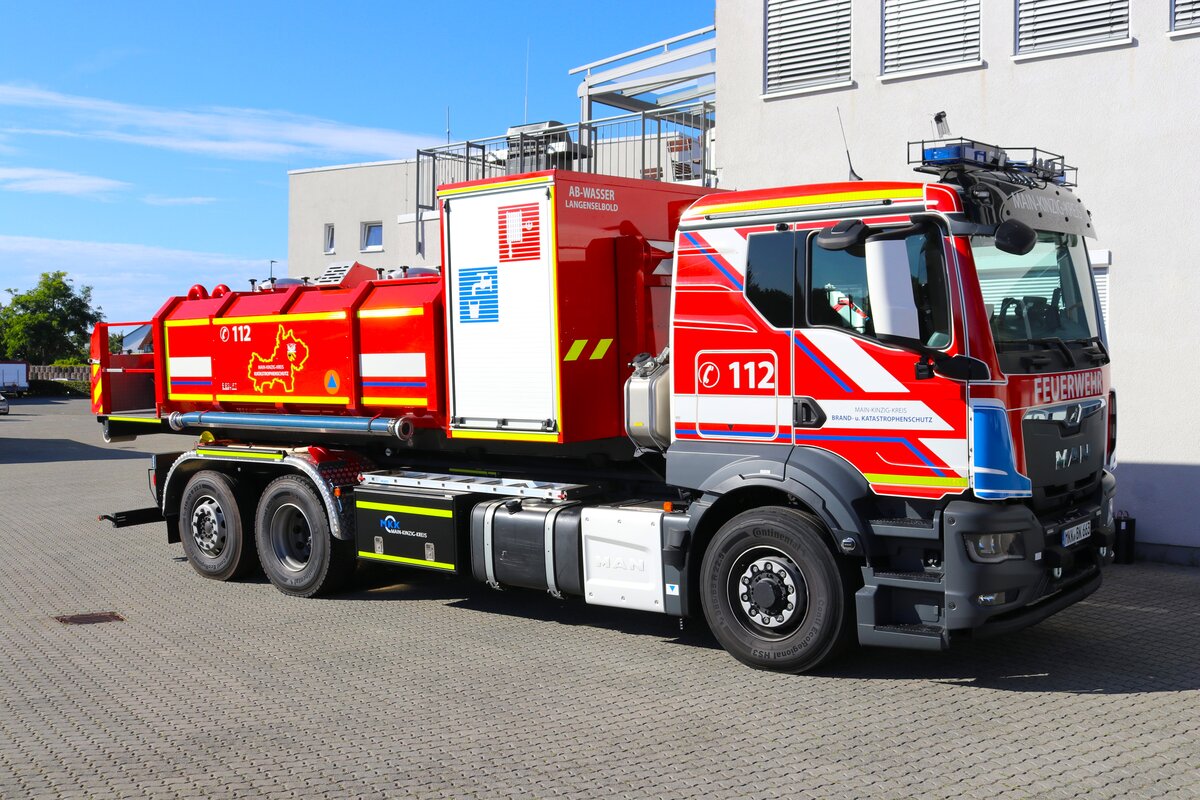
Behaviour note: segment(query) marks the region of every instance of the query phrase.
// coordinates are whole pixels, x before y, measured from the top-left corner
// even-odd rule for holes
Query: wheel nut
[[[747,585],[748,586],[750,582],[750,578],[748,577],[742,577],[741,581],[743,585]]]
[[[780,615],[776,617],[776,621],[777,623],[781,623],[785,620],[784,619],[782,615]]]
[[[748,593],[745,593],[741,594],[741,600],[744,601],[748,602],[749,600],[749,595]]]
[[[764,569],[768,572],[772,572],[773,568],[771,562],[768,562],[764,565]]]
[[[794,609],[794,604],[790,602],[786,604],[786,610],[790,610],[789,611]]]
[[[752,574],[757,574],[760,570],[758,566],[756,565],[751,565],[750,570]]]

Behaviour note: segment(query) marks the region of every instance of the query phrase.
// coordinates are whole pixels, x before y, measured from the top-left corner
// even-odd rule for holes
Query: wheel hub
[[[219,505],[211,498],[205,498],[195,506],[192,514],[191,525],[193,539],[200,550],[206,557],[217,558],[225,548],[226,540],[226,529],[223,513]]]
[[[803,615],[806,604],[802,593],[796,589],[798,585],[803,585],[798,570],[788,561],[781,557],[770,556],[757,559],[748,565],[738,581],[741,587],[739,599],[741,607],[752,623],[770,628],[778,628]]]

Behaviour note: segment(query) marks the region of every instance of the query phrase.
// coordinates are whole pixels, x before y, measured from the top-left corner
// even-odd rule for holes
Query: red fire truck
[[[1112,554],[1116,416],[1105,333],[1084,244],[1093,226],[1061,157],[956,140],[912,143],[909,160],[935,181],[838,183],[731,192],[554,170],[441,186],[442,266],[381,274],[356,264],[307,283],[273,284],[245,292],[199,286],[166,302],[153,319],[153,354],[109,355],[107,324],[96,327],[92,349],[93,408],[109,441],[168,430],[193,438],[187,450],[152,457],[153,507],[110,515],[116,526],[162,521],[200,575],[226,581],[260,567],[281,592],[304,597],[336,591],[362,560],[473,577],[496,588],[520,587],[593,604],[704,618],[731,655],[754,667],[797,672],[822,664],[847,643],[942,650],[958,637],[991,635],[1035,623],[1096,591]]]

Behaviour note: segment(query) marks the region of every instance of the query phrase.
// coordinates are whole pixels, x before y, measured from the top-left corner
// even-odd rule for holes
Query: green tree
[[[59,359],[73,358],[82,361],[86,360],[91,328],[103,319],[102,310],[92,306],[92,288],[87,286],[77,289],[64,271],[42,273],[36,287],[26,292],[8,288],[11,298],[8,304],[0,308],[0,341],[9,358],[23,359],[33,364],[50,364]]]

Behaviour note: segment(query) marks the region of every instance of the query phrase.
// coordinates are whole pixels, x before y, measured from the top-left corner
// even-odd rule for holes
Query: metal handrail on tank
[[[568,124],[550,121],[512,127],[504,134],[417,150],[416,193],[418,213],[437,211],[436,190],[441,185],[551,169],[563,169],[598,174],[711,187],[716,184],[713,154],[716,107],[712,100]],[[417,253],[424,252],[423,225],[415,225]]]

